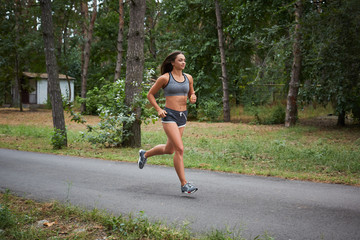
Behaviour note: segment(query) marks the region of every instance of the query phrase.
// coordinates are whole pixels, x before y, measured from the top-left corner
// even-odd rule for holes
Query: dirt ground
[[[35,111],[34,110],[30,111],[29,109],[24,109],[24,111],[20,113],[19,109],[11,108],[0,108],[0,124],[17,125],[45,126],[52,127],[53,125],[52,114],[51,110],[45,109],[39,109]],[[71,121],[71,117],[69,113],[65,112],[65,122],[68,129],[75,130],[81,130],[86,128],[86,126],[75,122]],[[92,125],[96,125],[99,121],[99,117],[95,116],[86,116],[85,118],[87,122],[86,124]]]

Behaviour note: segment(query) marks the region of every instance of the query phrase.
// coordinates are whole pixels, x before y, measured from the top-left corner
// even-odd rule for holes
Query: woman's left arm
[[[195,102],[196,104],[197,97],[196,97],[193,85],[193,77],[191,75],[187,74],[186,74],[189,80],[189,91],[188,96],[190,100],[190,103],[194,104]]]

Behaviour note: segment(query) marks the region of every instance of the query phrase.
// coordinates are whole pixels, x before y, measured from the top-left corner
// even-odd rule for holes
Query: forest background
[[[283,124],[285,120],[286,97],[289,91],[292,70],[296,53],[292,48],[295,41],[300,44],[301,73],[299,77],[297,105],[299,110],[308,105],[318,109],[325,107],[322,114],[330,113],[336,116],[338,125],[344,125],[346,118],[358,121],[360,117],[360,6],[358,0],[272,0],[191,0],[171,1],[146,0],[146,10],[144,25],[145,36],[143,89],[141,103],[143,109],[144,121],[152,115],[145,100],[145,92],[159,75],[159,65],[171,51],[180,50],[184,52],[187,60],[186,72],[194,76],[198,103],[188,109],[193,120],[219,121],[215,124],[191,121],[186,131],[193,133],[184,135],[187,156],[185,167],[287,178],[354,185],[360,186],[360,167],[359,154],[360,138],[358,126],[338,128],[311,123],[292,128],[284,128],[280,125],[264,126],[259,124]],[[52,128],[51,112],[42,110],[22,112],[4,108],[0,108],[0,147],[28,151],[32,151],[136,162],[137,148],[108,148],[120,145],[123,132],[116,136],[116,131],[134,116],[124,116],[125,83],[127,64],[126,57],[130,19],[130,4],[136,0],[53,0],[52,13],[55,41],[55,50],[59,72],[75,78],[75,94],[78,98],[72,107],[64,98],[64,105],[77,123],[83,118],[71,110],[81,110],[84,114],[99,115],[101,119],[97,135],[90,134],[96,127],[86,126],[88,131],[81,136],[78,130],[84,130],[84,125],[76,124],[66,117],[69,147],[54,150],[59,142]],[[14,89],[25,89],[29,87],[26,82],[18,84],[21,72],[47,72],[42,32],[40,0],[0,0],[0,106],[10,106],[22,109],[21,104],[14,99]],[[243,109],[252,114],[255,124],[220,123],[223,110],[223,61],[218,40],[218,26],[215,1],[219,3],[221,13],[228,87],[232,121],[246,121]],[[166,136],[159,134],[162,126],[159,122],[141,127],[146,140],[141,144],[147,148],[166,141]],[[152,159],[151,164],[172,165],[167,156]],[[87,101],[81,100],[84,76],[87,81]],[[295,16],[298,2],[302,3],[302,13],[297,23]],[[99,116],[86,116],[88,123],[98,124]],[[7,221],[12,221],[16,233],[21,231],[9,213]],[[102,147],[83,141],[84,137],[91,142],[106,145]],[[165,98],[160,94],[158,99],[162,105]],[[24,210],[18,200],[14,205]],[[57,214],[67,217],[70,211]],[[25,223],[30,219],[28,210]],[[119,32],[123,32],[123,39],[119,38]],[[90,58],[85,64],[85,54]],[[80,109],[80,104],[85,104],[86,108]],[[48,213],[49,204],[43,210]],[[120,224],[120,219],[112,219]],[[299,113],[300,119],[305,111]],[[107,138],[110,132],[113,138]]]
[[[287,1],[282,0],[264,1],[227,0],[218,1],[221,11],[227,78],[230,106],[241,105],[253,111],[258,123],[284,123],[285,103],[289,89],[294,56],[293,43],[297,39],[300,43],[301,73],[298,80],[299,89],[297,103],[300,107],[309,104],[324,106],[331,105],[334,110],[333,114],[338,116],[338,124],[343,125],[346,117],[360,118],[360,6],[356,0],[310,1]],[[66,74],[75,78],[75,95],[81,97],[86,90],[86,102],[79,100],[84,106],[82,113],[106,115],[106,111],[100,112],[105,107],[108,111],[113,98],[121,97],[120,106],[125,97],[124,84],[126,65],[127,37],[129,29],[129,1],[102,0],[98,1],[54,0],[52,4],[56,55],[60,73]],[[151,84],[159,75],[159,66],[164,58],[175,49],[185,52],[187,63],[186,71],[194,76],[198,101],[195,106],[189,106],[190,117],[201,120],[219,120],[222,114],[223,84],[222,62],[218,40],[218,28],[214,1],[208,0],[159,1],[155,0],[147,0],[144,27],[145,34],[143,91],[146,91]],[[0,49],[1,53],[0,70],[0,104],[18,105],[14,99],[14,87],[21,72],[46,72],[44,49],[40,20],[41,10],[38,2],[34,0],[19,0],[15,1],[1,0],[1,30]],[[262,118],[255,107],[268,104],[277,106],[268,109],[274,112],[269,120]],[[295,10],[299,2],[303,3],[301,18],[295,23]],[[295,25],[300,24],[300,38],[296,39]],[[143,116],[148,117],[152,114],[145,111]],[[119,39],[119,32],[123,33],[123,39]],[[21,88],[29,87],[24,83]],[[90,57],[86,64],[86,56]],[[120,68],[116,67],[120,60]],[[84,91],[84,77],[86,82]]]

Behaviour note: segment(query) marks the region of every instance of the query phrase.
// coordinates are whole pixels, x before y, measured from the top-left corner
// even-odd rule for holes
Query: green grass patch
[[[211,239],[243,239],[240,231],[221,230],[215,230],[211,232],[199,235],[190,232],[188,227],[185,223],[181,226],[177,225],[171,225],[158,221],[150,221],[144,212],[133,214],[116,216],[100,210],[96,209],[89,210],[68,204],[64,204],[57,202],[39,202],[14,196],[7,191],[4,194],[0,193],[0,239],[13,239],[20,240],[37,239],[41,240],[50,239],[82,239],[86,240],[97,239],[106,239],[110,240],[123,239]],[[265,233],[264,235],[254,239],[273,239]]]

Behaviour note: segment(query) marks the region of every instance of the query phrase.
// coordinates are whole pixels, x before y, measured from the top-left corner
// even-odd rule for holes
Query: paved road
[[[8,189],[19,195],[38,200],[45,200],[56,199],[62,201],[70,200],[73,204],[92,208],[105,209],[116,214],[144,211],[152,219],[159,219],[167,222],[180,224],[186,221],[191,222],[190,227],[197,232],[201,232],[216,229],[239,227],[243,229],[243,236],[252,239],[267,232],[277,239],[360,239],[360,188],[348,186],[284,180],[273,178],[239,175],[186,169],[187,178],[193,181],[199,187],[199,191],[192,196],[182,195],[176,174],[173,168],[147,165],[140,171],[135,163],[115,162],[94,159],[70,157],[0,149],[0,192]]]

